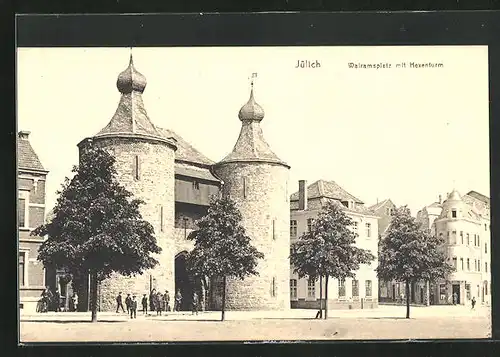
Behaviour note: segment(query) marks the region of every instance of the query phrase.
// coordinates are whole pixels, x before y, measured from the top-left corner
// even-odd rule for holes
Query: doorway
[[[192,297],[195,286],[193,277],[188,274],[186,263],[186,258],[187,252],[181,252],[176,256],[175,261],[175,290],[172,295],[172,308],[174,307],[175,297],[178,290],[180,290],[182,297],[180,309],[182,311],[187,311],[191,310]]]
[[[452,287],[452,302],[454,302],[456,304],[460,304],[460,285],[458,284],[453,284]],[[454,300],[454,299],[456,295],[456,300]]]

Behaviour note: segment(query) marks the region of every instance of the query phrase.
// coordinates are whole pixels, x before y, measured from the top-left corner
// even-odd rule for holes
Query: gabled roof
[[[466,195],[474,198],[480,201],[481,201],[489,206],[490,206],[490,198],[475,191],[471,191],[467,193],[468,194]]]
[[[368,207],[369,210],[375,211],[379,209],[385,205],[385,204],[390,203],[393,205],[395,204],[389,198],[380,202]]]
[[[46,172],[38,157],[36,153],[29,142],[28,137],[29,133],[25,132],[21,132],[17,141],[18,167],[20,169],[26,169],[31,170],[42,171]]]
[[[334,181],[318,180],[307,187],[308,199],[321,198],[321,197],[330,198],[342,201],[353,201],[359,204],[363,204],[363,202],[345,190],[341,187]],[[290,197],[290,201],[299,201],[299,193],[295,191]]]
[[[175,155],[175,159],[179,161],[183,161],[191,163],[199,164],[205,166],[209,166],[214,164],[214,162],[208,158],[195,148],[188,142],[172,130],[156,127],[156,128],[161,135],[166,138],[174,138],[176,142],[177,148]]]

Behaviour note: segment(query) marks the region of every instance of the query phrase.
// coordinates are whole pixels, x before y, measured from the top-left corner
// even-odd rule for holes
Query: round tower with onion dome
[[[259,275],[248,277],[243,280],[227,280],[226,308],[230,310],[286,310],[290,308],[289,282],[289,253],[290,245],[289,228],[290,214],[289,197],[287,187],[290,167],[276,156],[264,138],[260,123],[264,117],[264,110],[254,99],[253,74],[249,101],[239,110],[239,118],[242,124],[240,133],[232,152],[213,167],[215,174],[223,181],[222,194],[230,197],[237,205],[243,217],[243,225],[254,246],[266,256],[263,260],[259,260],[257,268]]]
[[[121,95],[117,110],[107,125],[95,135],[82,141],[78,145],[81,153],[89,145],[97,145],[109,151],[115,158],[118,181],[137,198],[142,199],[146,203],[140,207],[143,218],[152,224],[158,244],[163,250],[156,258],[160,263],[156,268],[134,277],[126,277],[116,274],[103,282],[100,287],[100,308],[104,311],[113,309],[115,305],[115,297],[120,292],[134,294],[141,296],[154,288],[163,292],[167,289],[173,294],[174,288],[174,257],[175,253],[174,234],[174,181],[174,166],[175,152],[177,148],[175,139],[162,136],[150,119],[145,109],[142,96],[147,83],[145,77],[135,69],[131,53],[129,65],[118,77],[116,85]]]

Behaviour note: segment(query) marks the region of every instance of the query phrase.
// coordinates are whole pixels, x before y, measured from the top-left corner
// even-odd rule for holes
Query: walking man
[[[476,301],[475,297],[472,297],[471,306],[471,310],[474,310],[476,302]]]
[[[130,306],[126,306],[130,309],[130,315],[131,319],[135,319],[136,318],[137,304],[136,296],[134,294],[133,297],[130,301]]]
[[[142,306],[143,312],[146,316],[147,313],[147,304],[148,306],[147,298],[146,294],[143,294],[142,302]]]
[[[119,293],[116,298],[117,305],[116,312],[117,314],[119,311],[119,309],[121,306],[122,312],[125,312],[122,302],[122,292],[119,292]]]
[[[182,297],[180,289],[179,288],[175,296],[174,312],[175,311],[180,311],[181,304],[182,300]]]
[[[125,300],[126,307],[127,309],[127,313],[130,313],[130,310],[132,299],[130,295],[131,294],[127,294],[127,296]]]
[[[198,315],[198,295],[196,291],[193,292],[192,301],[192,313],[194,316],[194,314]]]

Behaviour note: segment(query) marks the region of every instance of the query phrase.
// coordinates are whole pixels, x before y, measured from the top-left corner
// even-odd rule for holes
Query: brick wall
[[[254,246],[265,255],[265,259],[259,261],[257,268],[260,276],[248,277],[244,281],[234,280],[228,280],[227,285],[226,306],[228,310],[284,310],[290,308],[289,287],[289,258],[290,241],[289,232],[290,210],[287,186],[289,170],[285,166],[263,163],[226,163],[215,168],[217,175],[224,181],[223,194],[228,195],[234,200],[243,217],[242,223]],[[274,239],[273,236],[273,220],[274,222]]]
[[[135,198],[140,198],[146,202],[140,208],[143,218],[153,225],[158,244],[162,249],[162,253],[153,256],[160,262],[157,267],[134,277],[126,277],[116,274],[111,278],[101,283],[100,296],[101,311],[115,309],[115,298],[119,291],[134,293],[140,296],[144,293],[149,292],[151,276],[153,281],[154,288],[173,291],[174,287],[174,262],[175,246],[173,237],[174,223],[174,150],[170,145],[137,138],[126,138],[115,137],[98,139],[94,142],[114,154],[116,162],[117,177],[120,183],[133,193]],[[139,162],[139,180],[135,176],[135,168],[136,156]]]

